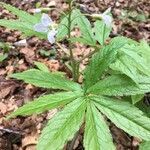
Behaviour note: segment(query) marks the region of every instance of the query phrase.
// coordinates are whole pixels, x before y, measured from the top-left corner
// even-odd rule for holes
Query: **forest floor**
[[[11,120],[5,120],[5,117],[19,107],[36,97],[47,92],[45,89],[35,87],[29,84],[26,84],[20,81],[8,78],[7,76],[15,72],[20,72],[34,67],[34,61],[38,61],[44,63],[52,71],[64,71],[71,78],[70,72],[69,72],[61,61],[63,56],[55,50],[60,48],[59,47],[53,46],[47,41],[40,40],[35,37],[27,38],[27,44],[23,46],[18,46],[14,43],[24,38],[19,31],[14,31],[1,27],[0,28],[0,42],[7,42],[14,47],[9,49],[7,59],[0,64],[0,150],[35,150],[37,140],[42,129],[50,118],[52,118],[57,111],[57,109],[51,110],[39,115],[34,115],[27,117],[17,117]],[[148,19],[150,10],[150,2],[147,0],[78,0],[78,4],[81,10],[87,13],[94,13],[101,12],[105,11],[108,7],[112,7],[112,12],[114,17],[114,21],[113,30],[110,37],[121,35],[129,37],[138,41],[144,39],[150,43],[150,24]],[[40,1],[42,7],[46,7],[50,5],[63,10],[67,10],[68,6],[63,0],[0,0],[1,2],[5,2],[23,10],[25,10],[32,13],[38,1]],[[140,140],[130,136],[112,124],[110,127],[117,150],[137,150]],[[76,44],[74,50],[76,57],[80,57],[88,53],[90,49],[82,44]],[[81,130],[81,134],[79,134],[74,146],[74,150],[83,150],[82,142],[83,138]],[[0,7],[0,19],[5,18],[11,19],[12,18],[16,18],[6,10]],[[51,11],[50,14],[54,20],[58,20],[60,15],[55,11]],[[0,47],[0,54],[2,53],[2,49]],[[84,62],[81,67],[85,67]],[[73,34],[78,34],[77,31]],[[63,43],[62,45],[64,48],[65,46]],[[64,150],[66,149],[64,146]]]

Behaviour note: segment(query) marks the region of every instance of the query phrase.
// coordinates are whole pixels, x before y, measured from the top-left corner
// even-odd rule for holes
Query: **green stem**
[[[72,45],[71,41],[69,40],[68,41],[68,45],[70,54],[70,58],[71,62],[72,70],[73,79],[75,82],[78,81],[78,71],[79,73],[78,69],[79,71],[79,66],[75,59],[74,58],[72,49]],[[71,22],[72,8],[72,1],[69,1],[69,9],[68,24],[68,38],[70,39],[71,37],[71,26],[72,20]]]

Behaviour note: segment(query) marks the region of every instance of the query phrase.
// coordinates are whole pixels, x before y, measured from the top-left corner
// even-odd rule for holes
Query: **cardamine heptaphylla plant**
[[[12,118],[16,116],[24,116],[41,113],[58,107],[60,111],[49,121],[43,130],[37,145],[37,150],[54,150],[63,149],[64,145],[74,137],[76,133],[81,127],[84,128],[84,138],[83,142],[85,150],[116,150],[109,128],[109,123],[110,121],[130,135],[141,139],[144,141],[150,141],[150,119],[146,113],[136,106],[144,96],[144,94],[150,92],[150,48],[146,41],[137,42],[129,38],[123,37],[121,36],[115,37],[110,40],[109,36],[112,29],[112,25],[113,21],[110,8],[101,14],[82,14],[79,9],[75,8],[75,4],[69,0],[68,3],[69,4],[68,13],[64,13],[64,17],[56,24],[47,13],[42,13],[42,9],[33,15],[18,9],[10,5],[1,2],[0,5],[16,15],[19,19],[13,20],[0,19],[0,25],[12,29],[21,31],[24,36],[35,36],[47,40],[52,44],[60,45],[62,40],[67,40],[68,51],[70,60],[69,63],[72,73],[73,80],[69,80],[65,75],[60,72],[54,73],[49,71],[47,67],[40,63],[36,62],[37,69],[32,69],[19,73],[13,74],[9,77],[18,79],[36,86],[48,89],[59,89],[59,91],[42,96],[24,105],[8,116],[8,118]],[[79,60],[75,58],[72,49],[75,42],[79,42],[91,47],[93,51]],[[89,62],[83,73],[79,72],[80,64],[85,58],[89,58]],[[81,33],[81,37],[72,37],[71,33],[77,27]],[[83,83],[79,85],[78,80],[81,75],[83,76]]]

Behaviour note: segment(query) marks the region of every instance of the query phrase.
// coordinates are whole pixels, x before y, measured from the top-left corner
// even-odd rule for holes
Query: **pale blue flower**
[[[112,18],[109,14],[111,10],[111,8],[109,8],[102,14],[100,14],[101,17],[104,22],[108,28],[109,27],[110,27],[112,23]]]
[[[108,8],[104,13],[100,14],[93,14],[92,17],[102,19],[107,27],[110,27],[112,25],[112,21],[113,19],[112,18],[109,14],[111,10],[111,8]]]
[[[42,14],[41,21],[41,22],[34,25],[34,30],[38,32],[42,32],[47,33],[47,36],[48,40],[51,44],[55,43],[55,36],[57,32],[55,28],[55,24],[50,17],[46,14]]]

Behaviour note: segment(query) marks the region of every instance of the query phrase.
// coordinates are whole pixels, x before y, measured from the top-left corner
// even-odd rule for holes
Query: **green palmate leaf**
[[[25,36],[33,36],[33,35],[37,36],[42,39],[46,39],[46,34],[42,33],[37,33],[39,32],[34,31],[33,27],[34,26],[26,22],[22,22],[18,20],[12,20],[0,19],[0,26],[3,26],[14,30],[18,30],[24,33]]]
[[[140,145],[139,150],[150,150],[150,141],[144,141],[146,142],[142,142]]]
[[[133,95],[131,96],[132,102],[132,104],[135,104],[143,99],[144,95],[145,94],[139,94],[137,95]]]
[[[68,15],[63,18],[58,26],[58,30],[57,35],[56,37],[58,41],[63,39],[68,33]],[[71,18],[72,22],[71,23],[71,29],[73,29],[75,27],[76,23],[75,19],[76,21],[76,18],[80,15],[76,13],[77,10],[76,9],[72,11]]]
[[[107,27],[103,21],[97,20],[94,24],[94,31],[96,40],[102,45],[104,45],[105,40],[108,38],[111,31],[111,26],[109,27]]]
[[[112,46],[118,49],[123,48],[126,44],[130,44],[128,45],[133,44],[137,44],[137,42],[129,38],[121,36],[117,36],[119,37],[116,37],[111,40]]]
[[[149,84],[150,78],[147,82],[146,80],[141,78],[141,82],[140,80],[139,85],[137,85],[128,77],[124,75],[112,75],[112,76],[105,78],[107,79],[101,80],[93,86],[87,91],[88,93],[99,94],[111,96],[118,96],[129,95],[133,95],[142,94],[150,91],[150,82]]]
[[[85,83],[85,88],[87,89],[91,86],[95,84],[100,78],[104,72],[113,61],[115,60],[116,54],[117,53],[115,49],[111,49],[111,47],[109,46],[107,46],[105,47],[94,55],[91,60],[89,66],[88,65],[85,71],[85,80],[84,85]],[[103,54],[102,56],[102,51],[107,51],[107,53],[105,52],[104,56]]]
[[[10,77],[16,78],[20,80],[24,80],[27,83],[29,83],[39,87],[50,88],[55,89],[72,90],[72,91],[77,90],[81,90],[81,89],[80,85],[72,81],[68,80],[63,77],[59,75],[45,72],[35,69],[31,69],[26,71],[25,71],[21,73],[12,74]]]
[[[43,63],[35,61],[34,63],[38,69],[42,71],[50,73],[48,72],[50,72],[47,66]]]
[[[127,45],[123,48],[120,50],[119,57],[115,60],[117,61],[110,66],[113,70],[119,71],[124,74],[125,74],[131,78],[131,79],[137,83],[138,83],[138,76],[142,74],[145,75],[150,76],[150,59],[148,60],[146,55],[144,53],[142,56],[142,51],[141,49],[142,47],[139,48],[139,43],[137,44]],[[144,50],[147,51],[147,55],[150,55],[148,54],[150,50],[146,49]],[[137,50],[140,49],[140,51]]]
[[[96,43],[93,32],[92,33],[92,28],[90,23],[86,17],[82,14],[81,14],[80,10],[76,10],[76,12],[78,15],[78,16],[75,20],[76,23],[79,28],[80,28],[81,32],[81,36],[84,40],[84,44],[85,42],[86,40],[86,44],[91,45],[95,45]]]
[[[142,111],[141,111],[133,105],[127,102],[123,102],[115,99],[99,96],[94,98],[96,107],[112,121],[115,125],[123,130],[129,134],[136,137],[143,139],[147,141],[150,139],[150,118],[146,117],[143,113]]]
[[[136,47],[135,51],[137,51],[139,55],[140,55],[144,58],[148,65],[149,67],[150,65],[150,47],[146,41],[141,41],[138,47]]]
[[[0,1],[0,5],[1,5],[7,9],[7,10],[11,12],[15,15],[18,16],[21,21],[28,22],[30,24],[36,24],[39,20],[37,17],[30,14],[26,12],[16,8],[16,7],[11,6],[11,5],[1,2]]]
[[[69,102],[72,101],[77,98],[83,95],[82,94],[81,92],[63,92],[61,93],[51,94],[42,96],[38,98],[33,101],[26,104],[18,109],[13,113],[8,116],[8,118],[10,118],[20,115],[27,116],[25,115],[30,115],[34,113],[38,114],[47,110],[48,110],[59,107],[60,106],[64,105]]]
[[[121,56],[123,57],[119,57],[116,61],[116,62],[110,65],[110,68],[116,71],[118,71],[122,73],[127,75],[128,76],[137,84],[138,84],[137,69],[138,68],[134,67],[132,61],[126,56]]]
[[[150,75],[150,67],[146,62],[145,58],[141,57],[138,53],[133,51],[135,48],[136,50],[136,46],[132,46],[134,47],[126,45],[122,50],[123,53],[124,51],[125,55],[127,55],[132,62],[134,67],[135,67],[144,74],[146,75]]]
[[[86,121],[84,137],[84,146],[86,150],[115,150],[115,148],[113,144],[111,135],[109,131],[109,129],[103,117],[100,113],[95,107],[92,103],[88,105],[86,115]]]
[[[72,138],[77,130],[79,130],[80,127],[83,121],[86,105],[86,104],[84,100],[85,99],[79,98],[66,106],[63,111],[59,112],[54,118],[49,121],[47,125],[42,132],[42,134],[39,140],[39,142],[37,146],[37,150],[55,150],[62,149],[65,143]]]
[[[111,45],[106,46],[103,48],[93,56],[88,67],[86,68],[85,73],[85,80],[84,85],[85,83],[85,89],[87,89],[96,83],[97,83],[97,82],[100,78],[104,72],[109,67],[111,63],[113,63],[116,58],[117,52],[119,48],[120,50],[120,47],[124,46],[127,42],[122,40],[116,44],[114,39],[110,44]]]

